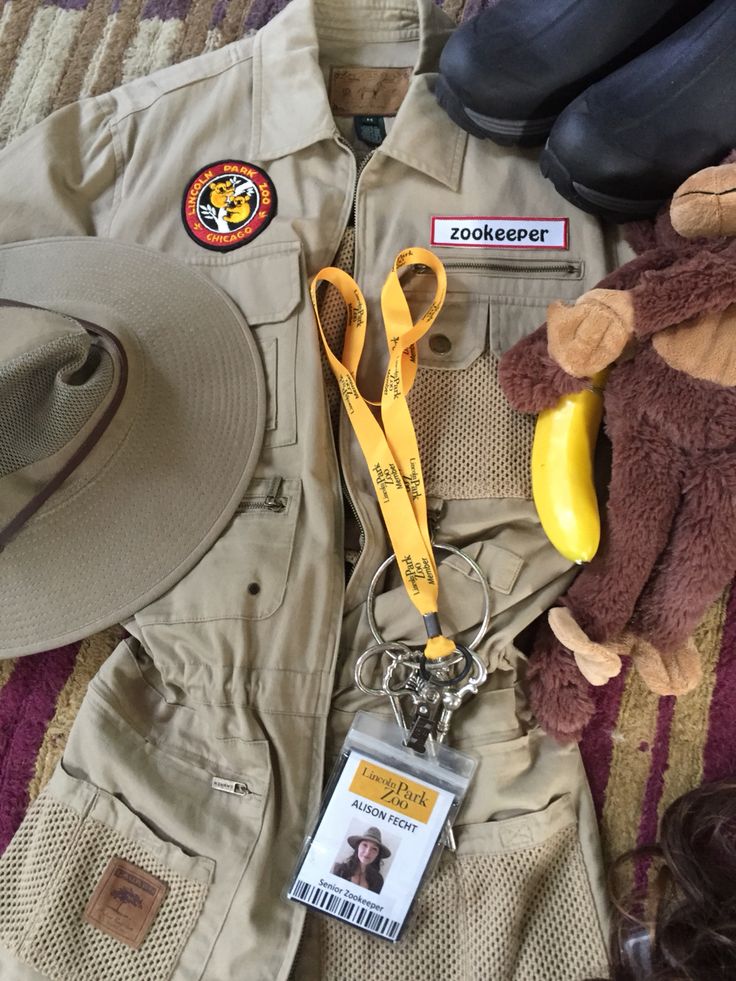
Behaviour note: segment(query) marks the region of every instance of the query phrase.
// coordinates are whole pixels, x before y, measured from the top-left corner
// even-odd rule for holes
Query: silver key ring
[[[485,635],[491,623],[491,592],[490,587],[483,571],[473,559],[460,549],[452,545],[447,544],[433,543],[433,549],[456,555],[464,559],[475,573],[483,591],[484,607],[484,615],[478,631],[472,641],[465,646],[474,651]],[[396,642],[392,645],[386,643],[377,626],[374,615],[375,596],[378,583],[381,577],[388,567],[397,559],[392,552],[381,564],[376,571],[371,581],[366,600],[367,620],[372,634],[378,645],[391,646],[399,646],[402,642]]]

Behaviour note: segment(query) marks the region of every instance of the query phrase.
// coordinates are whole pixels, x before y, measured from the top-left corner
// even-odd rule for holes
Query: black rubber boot
[[[436,90],[437,99],[455,123],[477,137],[488,137],[501,144],[542,145],[558,113],[586,87],[666,37],[707,5],[707,0],[502,0],[461,25],[450,37],[442,52]]]
[[[703,167],[720,163],[736,144],[736,1],[715,0],[703,11],[669,38],[585,91],[562,112],[554,126],[539,162],[543,174],[552,180],[559,193],[581,209],[615,221],[626,221],[651,216],[687,177]]]

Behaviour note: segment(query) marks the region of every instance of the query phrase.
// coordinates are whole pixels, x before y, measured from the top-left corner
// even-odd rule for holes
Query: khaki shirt
[[[320,795],[325,751],[330,762],[356,708],[390,710],[359,695],[352,686],[352,664],[371,640],[363,608],[369,581],[390,550],[368,473],[344,414],[334,440],[323,383],[322,357],[308,291],[312,276],[332,262],[353,227],[353,273],[369,304],[369,329],[359,380],[366,397],[376,398],[387,359],[378,303],[381,286],[401,248],[430,247],[447,264],[449,296],[430,337],[420,344],[420,368],[411,401],[438,539],[465,547],[484,569],[493,588],[493,626],[478,651],[492,671],[486,692],[458,715],[457,743],[473,750],[490,744],[465,813],[470,832],[457,860],[508,851],[495,821],[529,813],[535,820],[514,839],[545,850],[552,836],[572,831],[561,867],[575,872],[548,908],[565,907],[567,888],[582,905],[564,916],[586,940],[566,979],[605,970],[605,906],[595,821],[577,748],[561,748],[535,729],[516,681],[524,666],[513,639],[565,589],[570,567],[546,542],[531,502],[528,467],[533,421],[511,411],[496,384],[497,356],[543,321],[550,300],[575,298],[617,265],[617,242],[594,218],[573,208],[541,177],[533,150],[506,148],[470,137],[451,122],[432,96],[438,55],[454,24],[429,0],[327,0],[294,0],[256,35],[61,110],[17,139],[0,156],[4,241],[78,234],[108,237],[169,253],[209,276],[240,306],[261,350],[268,388],[267,433],[255,480],[231,526],[188,577],[127,624],[133,637],[115,652],[91,687],[58,773],[40,804],[108,822],[99,862],[130,833],[161,860],[152,873],[166,879],[167,851],[182,849],[168,866],[195,885],[182,900],[183,919],[166,928],[181,937],[161,954],[151,979],[285,979],[288,974],[343,978],[351,941],[318,936],[308,962],[295,960],[305,911],[279,898]],[[276,192],[270,221],[245,244],[224,253],[205,248],[186,229],[181,204],[193,177],[222,160],[242,161],[266,173]],[[359,173],[352,116],[334,116],[329,99],[332,67],[413,69],[397,115],[385,117],[386,136]],[[488,239],[433,245],[433,218],[567,219],[566,247],[484,246]],[[561,938],[552,960],[574,946],[562,919],[497,968],[467,967],[468,978],[547,978],[543,935]],[[448,560],[440,612],[459,638],[471,637],[482,613],[467,572]],[[22,940],[4,930],[0,899],[0,939],[27,967],[2,968],[15,978],[62,977],[47,936]],[[418,641],[422,632],[402,588],[390,579],[375,612],[384,635]],[[357,517],[359,555],[345,589],[343,494]],[[404,945],[403,978],[427,972],[425,940]],[[211,793],[211,775],[245,782],[251,790],[243,800]],[[416,306],[433,294],[433,278],[416,270],[405,285]],[[484,864],[486,890],[471,903],[474,917],[504,889]],[[104,977],[74,961],[73,981]],[[58,933],[67,937],[69,916],[57,901]],[[475,943],[501,942],[485,921]],[[368,944],[357,978],[379,955]],[[110,938],[95,934],[103,964]],[[123,963],[120,978],[144,976]],[[451,892],[461,880],[443,867]],[[266,498],[275,495],[285,506],[270,511]]]

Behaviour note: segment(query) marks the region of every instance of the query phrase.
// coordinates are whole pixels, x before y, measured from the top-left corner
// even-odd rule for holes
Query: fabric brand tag
[[[333,114],[340,116],[369,115],[374,116],[395,116],[408,89],[413,68],[392,68],[332,67],[330,74],[329,99]]]
[[[462,216],[432,216],[430,241],[432,245],[482,248],[565,249],[569,248],[568,217]]]
[[[167,884],[131,863],[119,857],[113,857],[108,864],[83,914],[85,922],[136,950],[140,948],[168,891]]]
[[[288,897],[387,940],[397,940],[432,855],[453,801],[453,794],[400,769],[359,752],[350,751],[333,792],[323,804],[322,817],[288,893]]]
[[[362,142],[371,147],[376,147],[380,146],[386,136],[386,131],[384,119],[382,116],[369,115],[371,116],[362,115],[354,117],[354,127],[357,138]]]

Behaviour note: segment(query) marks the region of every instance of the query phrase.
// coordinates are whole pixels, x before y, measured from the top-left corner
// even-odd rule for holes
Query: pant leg
[[[303,945],[292,976],[297,981],[357,981],[368,974],[383,979],[423,977],[445,981],[537,981],[541,978],[563,977],[568,981],[607,974],[608,911],[595,814],[577,745],[561,746],[534,725],[522,689],[525,661],[512,639],[562,592],[571,579],[568,566],[546,541],[530,503],[482,502],[487,537],[465,545],[492,581],[493,625],[479,652],[490,669],[487,684],[454,718],[449,743],[478,757],[479,767],[456,824],[457,853],[445,852],[437,871],[420,895],[404,940],[396,947],[330,919],[308,912]],[[328,765],[334,760],[356,710],[365,709],[391,717],[390,705],[356,691],[351,678],[356,657],[372,642],[364,610],[359,607],[347,614],[344,626],[340,667],[329,723]],[[440,564],[442,620],[466,643],[480,620],[480,594],[462,564],[453,558]],[[376,602],[376,621],[387,639],[421,640],[421,627],[399,582],[392,582]],[[450,502],[442,526],[469,528],[466,516],[479,502]]]
[[[242,514],[178,589],[147,609],[131,626],[139,636],[121,643],[92,682],[75,721],[62,762],[0,862],[0,942],[8,966],[2,977],[25,979],[29,968],[54,981],[130,981],[143,976],[149,981],[218,981],[240,976],[267,981],[286,976],[299,941],[304,910],[281,899],[320,791],[326,717],[332,683],[335,620],[322,615],[298,626],[302,601],[340,610],[341,575],[324,577],[312,587],[326,592],[322,601],[309,596],[307,586],[269,615],[255,621],[237,617],[223,580],[216,591],[208,587],[236,556],[243,565],[242,531],[253,544],[251,516]],[[85,921],[86,907],[112,858],[121,858],[164,885],[166,896],[139,951]],[[288,557],[292,569],[317,552],[293,548]],[[240,784],[244,793],[234,794],[213,787],[213,779]]]
[[[54,981],[154,981],[278,981],[288,975],[301,934],[304,908],[281,899],[321,789],[326,721],[333,683],[344,590],[340,488],[328,418],[322,401],[320,353],[308,296],[282,320],[275,308],[254,331],[273,356],[265,359],[272,419],[255,476],[233,520],[203,558],[173,589],[140,612],[127,626],[133,636],[113,653],[91,684],[76,719],[60,765],[0,862],[0,976],[25,981],[36,974]],[[151,893],[137,887],[98,910],[97,925],[86,922],[85,913],[113,858],[131,864],[161,903],[137,950],[100,927],[99,920],[119,934],[139,922],[142,928]],[[298,253],[288,250],[289,281],[299,281]],[[274,305],[284,304],[278,285],[269,279]],[[265,500],[275,487],[281,506],[270,510]]]

